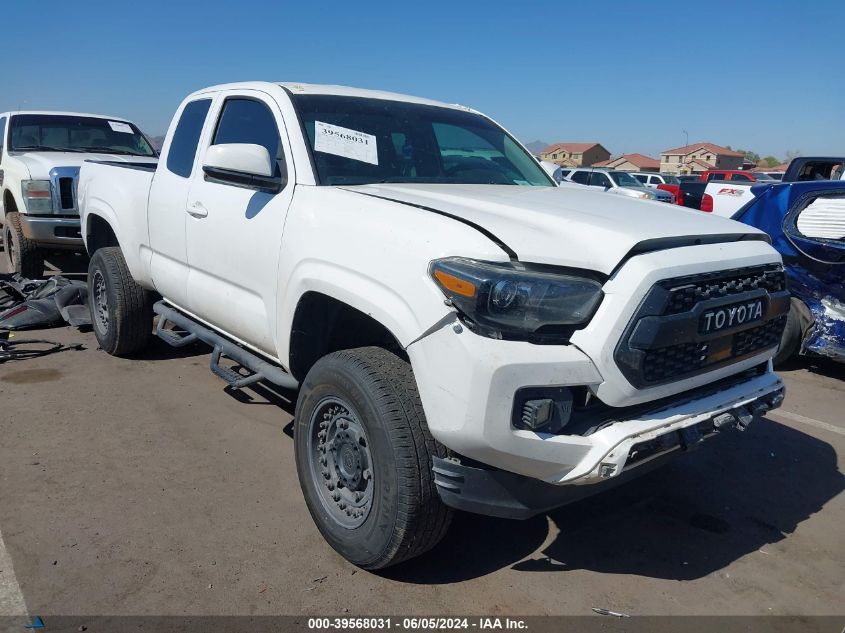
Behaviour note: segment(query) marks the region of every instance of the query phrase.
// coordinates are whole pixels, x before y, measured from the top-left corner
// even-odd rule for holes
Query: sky
[[[636,152],[656,156],[665,149],[691,142],[707,141],[781,158],[788,152],[841,155],[845,150],[845,71],[841,0],[753,2],[621,2],[441,1],[297,2],[262,0],[141,0],[133,2],[91,0],[77,1],[4,2],[4,62],[0,77],[0,111],[22,108],[84,111],[130,118],[151,136],[163,134],[183,96],[205,86],[233,81],[258,80],[333,83],[395,91],[471,106],[494,118],[524,142],[600,141],[613,155]]]

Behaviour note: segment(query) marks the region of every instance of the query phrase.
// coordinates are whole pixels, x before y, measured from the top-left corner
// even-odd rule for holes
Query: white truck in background
[[[724,217],[730,218],[742,207],[755,197],[751,188],[760,184],[755,182],[745,183],[721,181],[712,181],[708,182],[704,190],[704,194],[711,196],[713,203],[712,214]]]
[[[87,162],[80,172],[79,192],[84,240],[91,257],[88,279],[94,332],[103,350],[114,355],[132,354],[147,345],[158,313],[157,335],[175,347],[202,340],[213,347],[211,369],[237,389],[261,380],[297,390],[294,444],[300,486],[316,526],[332,547],[354,564],[373,569],[397,563],[431,549],[446,532],[452,509],[523,519],[628,478],[731,428],[741,429],[783,400],[783,386],[771,365],[790,302],[780,259],[761,232],[735,222],[681,209],[668,215],[662,207],[573,186],[558,187],[538,163],[506,130],[475,110],[414,97],[336,86],[252,82],[211,87],[189,95],[176,111],[157,166]],[[219,361],[228,356],[245,370],[239,373]]]
[[[80,231],[76,186],[79,169],[85,160],[148,161],[155,163],[156,154],[149,142],[133,123],[122,118],[69,112],[41,111],[0,112],[0,223],[8,268],[28,278],[41,278],[44,268],[44,253],[57,250],[85,250]]]

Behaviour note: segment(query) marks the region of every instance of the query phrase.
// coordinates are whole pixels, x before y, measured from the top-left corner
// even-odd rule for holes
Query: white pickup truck
[[[751,188],[760,184],[755,182],[747,183],[720,181],[715,181],[708,182],[704,190],[704,194],[712,198],[712,214],[730,218],[741,208],[755,197]]]
[[[40,278],[43,272],[45,252],[57,250],[83,250],[76,196],[76,182],[80,166],[87,160],[127,160],[155,162],[155,151],[141,132],[130,122],[122,118],[67,112],[39,111],[0,112],[0,224],[3,228],[3,240],[9,269],[29,278]]]
[[[704,440],[747,424],[783,400],[783,385],[770,366],[790,304],[780,258],[760,231],[731,221],[681,209],[668,215],[662,206],[573,187],[558,188],[528,151],[489,118],[469,108],[391,93],[307,84],[245,83],[212,87],[189,95],[176,111],[157,166],[86,163],[81,169],[79,190],[84,236],[91,259],[88,278],[94,330],[100,346],[112,355],[133,354],[148,343],[158,313],[157,335],[174,346],[201,340],[212,346],[211,368],[236,389],[263,380],[298,391],[293,439],[300,484],[311,515],[327,542],[350,561],[365,568],[381,568],[433,548],[446,531],[452,508],[522,519],[633,476]],[[221,357],[233,359],[242,369],[221,365]]]

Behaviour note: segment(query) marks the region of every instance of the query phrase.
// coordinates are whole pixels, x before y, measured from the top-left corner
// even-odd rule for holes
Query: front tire
[[[778,349],[773,359],[773,363],[775,367],[780,367],[790,360],[793,356],[799,353],[805,330],[805,325],[812,322],[812,317],[809,310],[803,302],[792,296],[790,303],[790,309],[787,316],[787,320]]]
[[[10,212],[5,216],[4,237],[4,242],[7,259],[10,270],[19,274],[28,279],[41,279],[44,271],[44,259],[35,242],[25,237],[23,232],[19,212]]]
[[[433,439],[428,429],[410,364],[382,348],[368,347],[332,353],[319,360],[306,376],[297,401],[295,429],[295,452],[298,476],[309,512],[326,541],[347,560],[365,569],[383,568],[417,556],[434,547],[445,534],[451,519],[451,510],[442,503],[433,481],[432,456],[445,457],[445,448]]]
[[[118,247],[108,247],[97,250],[90,260],[88,272],[88,299],[94,333],[101,348],[108,353],[115,356],[127,355],[141,350],[148,344],[152,336],[152,327],[153,317],[151,296],[149,292],[137,284],[131,276],[122,253]]]

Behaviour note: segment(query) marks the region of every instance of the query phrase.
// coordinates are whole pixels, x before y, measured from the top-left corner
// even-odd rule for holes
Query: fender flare
[[[404,349],[432,324],[420,321],[420,311],[415,309],[395,290],[356,270],[325,261],[306,260],[295,268],[279,300],[278,318],[276,335],[279,347],[279,358],[289,360],[290,344],[290,335],[297,308],[302,297],[309,292],[317,292],[341,302],[369,316],[386,328]],[[432,322],[446,315],[449,311],[441,300],[427,303],[441,306],[441,313]]]

